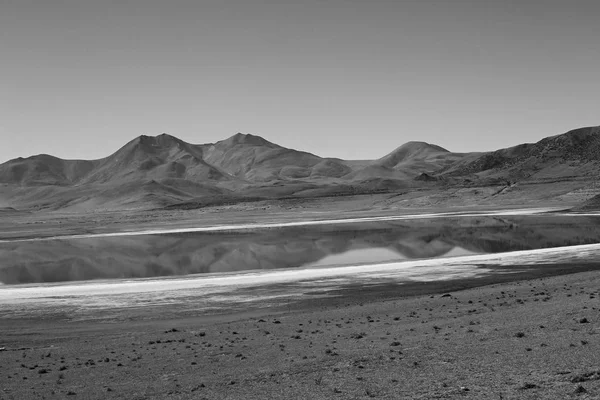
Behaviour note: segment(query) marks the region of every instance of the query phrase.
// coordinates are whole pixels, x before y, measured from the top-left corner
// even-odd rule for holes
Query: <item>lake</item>
[[[349,291],[365,296],[381,295],[384,287],[389,297],[432,292],[534,276],[543,276],[597,268],[600,251],[600,218],[592,216],[540,215],[485,216],[448,216],[441,218],[421,218],[277,227],[250,228],[162,234],[128,234],[124,236],[106,236],[0,242],[0,308],[8,316],[39,314],[81,315],[99,311],[150,308],[156,313],[157,307],[178,304],[181,311],[209,313],[226,310],[245,310],[255,307],[276,307],[286,302],[342,296]]]
[[[5,242],[0,243],[0,282],[5,285],[54,283],[74,281],[149,278],[198,274],[219,274],[258,270],[323,267],[441,258],[600,243],[600,217],[535,215],[506,217],[486,216],[366,222],[355,223],[222,231],[84,238]]]

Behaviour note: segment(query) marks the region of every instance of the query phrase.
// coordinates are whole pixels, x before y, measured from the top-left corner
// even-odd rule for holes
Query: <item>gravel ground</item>
[[[389,292],[379,298],[372,293],[368,296],[359,291],[335,301],[307,300],[302,306],[288,310],[276,309],[209,317],[200,315],[172,318],[162,312],[155,317],[145,312],[144,319],[126,318],[110,322],[72,322],[47,318],[0,320],[0,399],[105,398],[136,399],[427,399],[600,399],[600,272],[590,271],[574,274],[498,284],[456,291],[423,294],[395,300]]]

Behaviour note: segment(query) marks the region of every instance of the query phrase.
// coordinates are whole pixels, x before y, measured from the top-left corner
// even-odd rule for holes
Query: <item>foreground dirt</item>
[[[349,298],[347,304],[321,305],[288,312],[212,318],[193,316],[189,318],[107,323],[30,320],[0,321],[0,399],[80,398],[85,399],[368,399],[600,399],[600,274],[596,271],[395,300],[361,302],[361,298]]]

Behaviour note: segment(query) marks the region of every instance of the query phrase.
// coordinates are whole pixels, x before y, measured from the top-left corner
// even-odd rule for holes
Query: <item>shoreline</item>
[[[417,260],[310,268],[298,268],[248,271],[243,273],[198,275],[113,281],[87,281],[60,283],[45,285],[6,285],[0,288],[0,321],[9,319],[15,316],[26,317],[46,314],[57,315],[56,310],[69,310],[80,319],[95,319],[97,314],[108,313],[115,316],[121,310],[135,312],[146,315],[153,309],[176,307],[193,312],[228,310],[246,308],[259,309],[281,303],[293,304],[302,302],[307,296],[321,298],[323,302],[329,302],[334,293],[347,291],[357,287],[373,287],[396,286],[403,292],[422,283],[444,286],[456,287],[457,283],[466,287],[475,287],[498,281],[506,281],[505,275],[512,275],[517,279],[526,279],[564,269],[573,273],[595,267],[596,261],[600,256],[600,244],[590,244],[500,253]]]
[[[297,307],[248,311],[232,318],[196,316],[177,317],[176,308],[157,319],[107,322],[83,321],[74,322],[23,320],[1,326],[0,333],[6,351],[0,351],[0,376],[7,377],[2,399],[25,399],[71,392],[83,398],[218,399],[299,398],[386,398],[533,398],[556,399],[571,398],[581,385],[592,397],[600,394],[600,308],[600,275],[594,265],[593,271],[499,283],[464,289],[450,287],[439,293],[393,298],[394,289],[364,292],[356,291],[345,300],[324,304],[318,299],[309,300]]]
[[[567,215],[558,213],[563,208],[555,207],[545,207],[541,208],[510,208],[497,210],[477,211],[462,211],[408,214],[377,216],[367,216],[351,218],[321,219],[312,219],[287,222],[277,222],[257,223],[259,222],[232,225],[220,224],[205,226],[136,230],[123,230],[111,232],[65,235],[31,237],[8,239],[0,239],[0,244],[8,244],[12,243],[57,240],[136,236],[147,235],[157,235],[187,233],[234,232],[255,230],[313,226],[320,225],[335,225],[361,223],[396,221],[424,219],[468,217],[489,217],[542,215],[552,213],[557,216]],[[574,216],[600,216],[600,214],[574,214]],[[6,236],[4,232],[0,232],[0,237]]]

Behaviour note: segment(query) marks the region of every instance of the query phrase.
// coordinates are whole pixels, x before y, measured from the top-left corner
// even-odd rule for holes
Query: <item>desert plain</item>
[[[367,261],[336,260],[341,265],[242,271],[213,269],[186,276],[171,272],[162,277],[147,275],[137,279],[93,276],[93,281],[45,282],[30,269],[21,283],[0,288],[0,399],[105,398],[136,399],[369,399],[463,399],[588,399],[600,397],[600,277],[598,273],[598,219],[594,213],[567,213],[563,207],[479,207],[470,211],[465,209],[389,211],[375,213],[343,205],[350,212],[336,215],[321,199],[287,211],[284,204],[255,203],[236,207],[180,211],[168,216],[150,212],[129,213],[130,220],[98,214],[74,216],[50,214],[34,223],[26,218],[4,216],[3,252],[13,251],[2,261],[15,260],[18,248],[28,253],[54,242],[73,243],[89,240],[137,240],[136,227],[155,249],[162,242],[181,256],[201,241],[225,245],[241,235],[272,247],[273,236],[290,244],[314,242],[314,237],[341,240],[330,253],[361,247],[370,240],[375,247],[411,243],[412,259]],[[209,228],[202,239],[187,245],[182,236],[195,235],[193,227]],[[460,245],[463,251],[449,257],[441,243]],[[264,218],[256,217],[264,206],[278,210]],[[181,229],[180,248],[167,239]],[[232,245],[239,252],[250,239],[245,239]],[[136,242],[124,242],[123,247],[134,252]],[[301,254],[311,254],[312,247],[300,247]],[[118,261],[119,247],[110,247]],[[69,257],[70,247],[59,247]],[[257,255],[258,247],[247,246]]]

